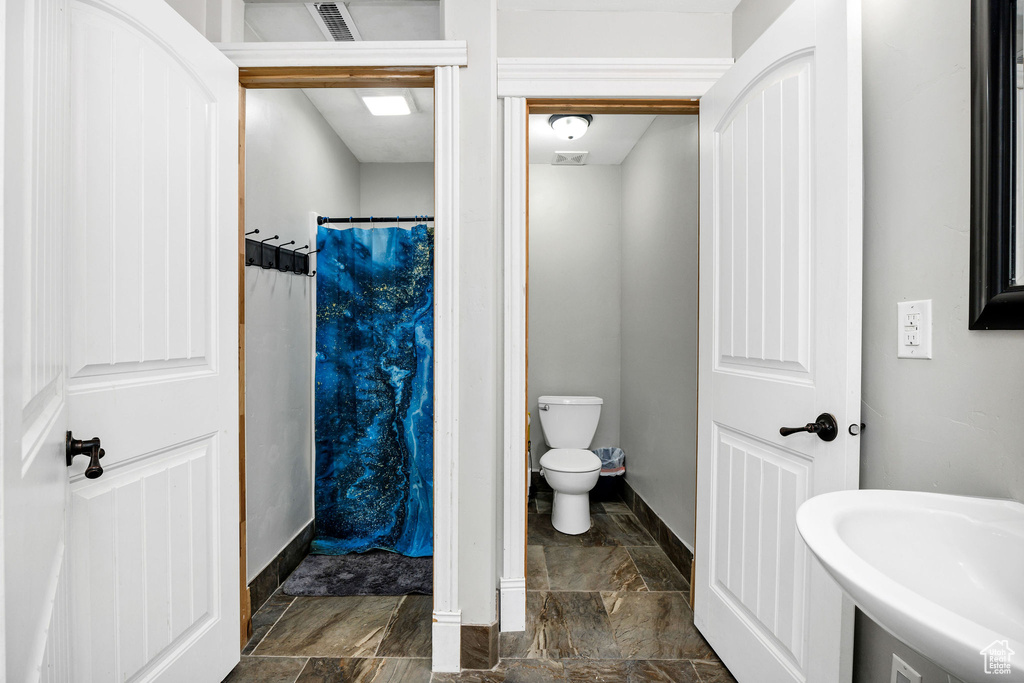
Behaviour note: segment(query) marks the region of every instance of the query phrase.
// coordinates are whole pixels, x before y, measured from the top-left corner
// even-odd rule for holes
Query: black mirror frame
[[[1024,329],[1024,286],[1012,286],[1015,202],[1015,106],[1016,100],[1015,37],[1017,0],[972,0],[971,135],[971,247],[969,329]]]

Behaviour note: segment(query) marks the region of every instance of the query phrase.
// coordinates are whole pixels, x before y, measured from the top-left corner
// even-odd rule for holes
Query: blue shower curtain
[[[419,224],[413,228],[331,229],[325,226],[318,228],[315,414],[316,446],[314,554],[337,554],[383,549],[415,557],[432,555],[433,387],[433,229]]]

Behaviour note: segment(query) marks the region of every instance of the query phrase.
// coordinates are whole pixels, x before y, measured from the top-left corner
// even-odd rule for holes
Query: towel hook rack
[[[278,233],[261,240],[245,238],[245,266],[258,266],[266,270],[275,269],[283,273],[291,273],[301,275],[308,275],[310,270],[309,248],[311,244],[306,244],[300,247],[292,249],[287,247],[296,244],[295,239],[277,244],[270,244],[269,242],[282,239]]]

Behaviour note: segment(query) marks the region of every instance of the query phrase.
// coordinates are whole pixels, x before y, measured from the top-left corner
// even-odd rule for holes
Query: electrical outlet
[[[923,677],[907,664],[898,656],[894,653],[892,656],[892,670],[890,683],[921,683]]]
[[[923,300],[921,301],[898,302],[898,319],[897,323],[898,337],[898,358],[932,359],[932,300]]]

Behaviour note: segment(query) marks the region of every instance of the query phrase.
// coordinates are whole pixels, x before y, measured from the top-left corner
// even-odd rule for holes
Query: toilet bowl
[[[554,491],[552,507],[552,524],[556,530],[566,534],[575,535],[582,534],[589,530],[591,523],[589,508],[589,492],[595,487],[600,475],[601,459],[591,451],[582,449],[552,449],[542,456],[540,462],[545,478]]]
[[[601,461],[599,457],[587,449],[596,431],[603,402],[602,398],[591,396],[543,396],[538,399],[540,419],[546,443],[552,448],[540,458],[541,472],[554,492],[552,507],[552,524],[556,530],[566,534],[577,535],[589,530],[591,523],[589,508],[589,493],[600,477]]]

